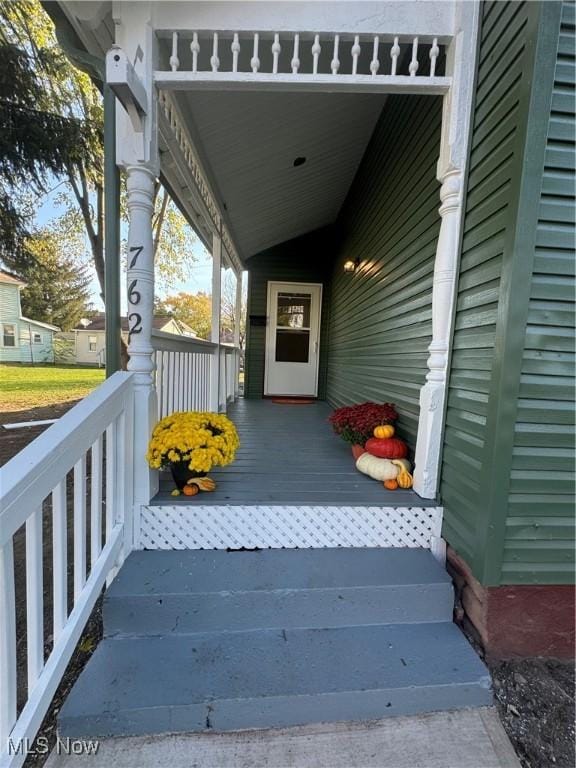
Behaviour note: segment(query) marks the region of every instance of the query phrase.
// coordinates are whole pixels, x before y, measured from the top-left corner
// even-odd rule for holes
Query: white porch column
[[[154,298],[154,274],[152,220],[154,201],[155,172],[147,165],[129,165],[127,169],[127,184],[129,220],[127,271],[128,323],[129,329],[128,351],[129,355],[128,370],[135,373],[134,436],[135,463],[134,470],[135,505],[147,504],[158,488],[158,473],[149,469],[145,459],[145,455],[151,432],[157,420],[157,406],[153,375],[154,371],[153,350],[151,338]]]
[[[440,196],[441,202],[439,210],[441,222],[436,254],[432,294],[432,341],[429,348],[428,371],[425,384],[420,393],[420,413],[415,457],[414,490],[424,498],[435,498],[438,491],[441,450],[443,440],[449,356],[456,292],[460,245],[464,214],[463,199],[469,137],[471,133],[473,97],[479,22],[479,4],[475,2],[459,2],[456,7],[455,35],[447,55],[447,74],[452,75],[452,87],[444,98],[441,146],[436,178],[441,182]]]
[[[239,348],[240,344],[240,331],[242,307],[242,284],[243,274],[240,269],[236,274],[236,284],[235,307],[234,341],[234,346]]]
[[[444,176],[440,192],[441,204],[439,211],[442,218],[436,256],[433,284],[432,307],[432,341],[429,348],[428,371],[425,384],[420,393],[420,415],[415,458],[414,489],[423,498],[434,498],[437,492],[440,456],[443,434],[444,411],[447,385],[448,355],[452,321],[452,311],[455,295],[462,210],[463,172],[458,169],[450,169]]]
[[[240,334],[242,306],[243,272],[239,269],[236,275],[235,317],[234,334],[234,344],[235,348],[234,357],[234,400],[237,400],[239,396],[239,380],[241,355],[240,346]]]
[[[221,364],[220,347],[221,311],[221,274],[222,252],[222,240],[220,234],[214,232],[213,236],[212,259],[212,307],[211,330],[211,341],[218,345],[212,355],[210,392],[211,396],[211,411],[218,412],[226,409],[226,404],[221,402],[220,393]]]

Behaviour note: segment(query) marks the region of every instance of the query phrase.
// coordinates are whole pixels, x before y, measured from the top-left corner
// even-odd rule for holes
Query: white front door
[[[301,396],[316,396],[318,387],[319,342],[322,286],[318,284],[268,282],[265,380],[264,395]]]

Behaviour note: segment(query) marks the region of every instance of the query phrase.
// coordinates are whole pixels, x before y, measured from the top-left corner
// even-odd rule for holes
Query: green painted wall
[[[439,186],[435,175],[440,143],[441,99],[433,97],[389,96],[338,221],[340,245],[333,270],[327,377],[327,398],[334,406],[370,400],[395,402],[399,411],[399,430],[414,449],[417,431],[420,389],[424,382],[431,334],[431,293],[436,245],[439,231]],[[343,273],[343,263],[349,259],[361,261],[355,274]]]
[[[573,114],[574,72],[568,56],[574,6],[565,5],[565,25],[560,36],[560,2],[532,3],[484,3],[466,207],[446,419],[441,490],[445,513],[444,536],[470,563],[476,576],[485,584],[520,583],[565,583],[572,579],[573,534],[569,496],[573,487],[570,423],[573,416],[571,377],[573,373],[573,263],[570,252],[574,240],[573,217]]]
[[[328,324],[329,308],[328,301],[327,278],[334,251],[331,229],[323,229],[281,244],[254,256],[247,261],[246,267],[248,271],[247,332],[245,362],[245,397],[250,398],[261,398],[263,394],[264,380],[266,327],[255,325],[250,322],[250,315],[266,315],[267,291],[267,281],[287,281],[321,283],[323,287],[323,298],[320,343],[319,378],[319,399],[325,398],[326,363],[327,353],[326,335]]]

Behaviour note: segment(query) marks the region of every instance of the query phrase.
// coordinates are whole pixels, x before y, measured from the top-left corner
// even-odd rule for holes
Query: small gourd
[[[413,478],[410,472],[411,467],[409,462],[405,459],[392,460],[393,464],[398,467],[399,471],[397,478],[398,486],[403,489],[408,489],[412,487],[413,483]]]
[[[376,480],[382,481],[396,479],[400,469],[390,461],[385,459],[376,458],[368,453],[364,453],[358,459],[356,463],[356,468],[361,472]]]
[[[379,438],[390,438],[394,436],[395,430],[394,426],[388,424],[376,426],[373,432],[374,437]]]
[[[384,487],[388,490],[396,490],[399,486],[399,482],[395,479],[391,479],[384,481]]]

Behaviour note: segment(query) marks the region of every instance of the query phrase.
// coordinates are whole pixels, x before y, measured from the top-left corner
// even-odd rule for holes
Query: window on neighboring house
[[[95,336],[90,336],[89,335],[88,340],[89,351],[94,352],[98,351],[97,350],[97,337]]]
[[[33,335],[33,343],[38,343],[38,344],[42,343],[42,338],[41,333],[37,332],[34,332]]]
[[[3,347],[16,347],[15,334],[15,326],[12,324],[3,324]]]

